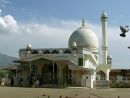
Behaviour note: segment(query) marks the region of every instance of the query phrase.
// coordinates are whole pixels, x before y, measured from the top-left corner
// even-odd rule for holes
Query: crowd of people
[[[42,87],[42,79],[37,77],[32,77],[30,78],[29,79],[29,85],[33,87]]]
[[[9,85],[10,83],[10,86],[14,86],[14,78],[12,77],[9,79],[8,79],[3,76],[1,79],[0,84],[1,82],[1,86]]]
[[[20,78],[12,77],[8,79],[4,77],[2,77],[0,82],[1,84],[1,86],[6,86],[6,85],[14,87],[12,86],[22,86],[20,87],[24,86],[24,82],[25,82],[22,77]],[[42,87],[42,79],[33,77],[29,78],[28,78],[27,82],[28,80],[28,86],[33,87]]]

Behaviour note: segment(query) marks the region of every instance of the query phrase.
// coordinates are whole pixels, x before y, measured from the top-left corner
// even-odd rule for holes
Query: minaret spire
[[[82,22],[82,27],[86,26],[85,25],[85,22],[83,17]]]

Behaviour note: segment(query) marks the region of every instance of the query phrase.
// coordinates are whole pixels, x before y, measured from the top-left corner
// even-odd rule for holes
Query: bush
[[[111,88],[130,88],[130,83],[127,83],[122,81],[118,82],[114,81],[115,82],[111,82],[110,85]]]

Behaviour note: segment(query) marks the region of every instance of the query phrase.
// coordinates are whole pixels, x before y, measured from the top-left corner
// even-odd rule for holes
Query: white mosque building
[[[69,39],[68,44],[68,48],[51,48],[35,49],[31,47],[31,44],[29,44],[24,48],[19,50],[19,55],[20,57],[16,62],[20,63],[21,67],[21,71],[18,75],[22,77],[25,85],[29,84],[30,79],[31,79],[35,78],[40,80],[43,86],[55,85],[60,86],[76,86],[92,88],[100,86],[108,86],[109,82],[109,73],[111,69],[112,64],[111,60],[113,59],[108,55],[107,36],[106,30],[107,26],[107,15],[104,11],[101,15],[102,31],[102,64],[99,64],[99,42],[95,32],[94,32],[90,29],[86,27],[84,21],[82,21],[82,25],[76,30],[72,33]]]

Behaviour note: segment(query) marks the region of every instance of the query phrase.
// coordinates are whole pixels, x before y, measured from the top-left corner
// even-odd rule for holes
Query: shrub
[[[113,88],[130,88],[130,83],[128,81],[127,83],[123,81],[117,82],[118,81],[114,81],[110,83],[110,87]]]

